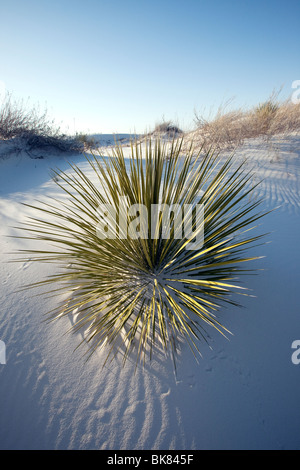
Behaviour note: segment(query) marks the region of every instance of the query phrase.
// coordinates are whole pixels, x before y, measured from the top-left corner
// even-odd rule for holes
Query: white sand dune
[[[265,208],[281,207],[264,218],[260,231],[271,232],[267,240],[272,242],[256,248],[251,252],[267,256],[255,264],[264,270],[255,276],[249,276],[243,281],[256,297],[244,297],[244,309],[228,308],[219,313],[225,324],[234,334],[229,341],[212,331],[212,351],[204,343],[198,365],[189,350],[183,344],[176,376],[171,361],[159,355],[144,369],[128,362],[123,369],[120,356],[102,368],[106,353],[100,351],[86,363],[83,355],[85,348],[75,350],[81,338],[79,334],[65,334],[71,326],[67,318],[48,324],[43,323],[44,315],[55,306],[58,299],[36,297],[33,292],[15,292],[22,284],[40,280],[54,270],[28,260],[23,263],[7,263],[14,257],[9,253],[26,246],[32,246],[32,242],[7,237],[16,233],[12,226],[20,223],[31,211],[20,204],[42,198],[58,190],[49,175],[49,168],[67,168],[67,163],[60,156],[36,160],[22,154],[0,160],[0,234],[1,238],[0,291],[0,339],[6,343],[6,364],[0,364],[0,449],[234,449],[300,449],[299,433],[300,411],[299,405],[300,367],[291,362],[292,342],[300,338],[299,282],[300,274],[300,252],[299,247],[300,209],[300,139],[296,135],[274,139],[269,146],[259,140],[249,142],[237,152],[238,157],[249,156],[249,164],[254,164],[257,178],[265,177],[259,192],[265,199]],[[81,156],[73,156],[71,160],[86,166]]]

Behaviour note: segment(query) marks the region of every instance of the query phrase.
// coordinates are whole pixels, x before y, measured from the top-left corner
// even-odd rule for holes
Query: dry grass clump
[[[279,106],[274,100],[270,99],[262,103],[255,107],[250,117],[249,124],[249,129],[251,129],[255,137],[261,135],[267,135],[270,129],[272,123],[276,116]]]
[[[188,135],[186,141],[192,140],[205,149],[212,147],[220,149],[232,149],[242,145],[245,140],[251,138],[255,138],[263,136],[267,139],[279,134],[286,134],[292,132],[298,132],[300,129],[300,104],[294,104],[289,101],[279,103],[272,97],[263,103],[262,103],[250,110],[244,111],[240,109],[227,112],[226,113],[224,107],[220,107],[213,119],[207,120],[196,114],[195,120],[196,124],[196,129]]]
[[[295,132],[299,132],[300,128],[300,103],[296,104],[287,101],[280,105],[275,115],[270,124],[269,131],[270,135],[282,134],[286,133]]]
[[[242,110],[237,110],[226,112],[220,106],[214,119],[210,120],[205,119],[196,115],[196,130],[194,133],[194,138],[198,144],[206,148],[213,146],[216,148],[225,148],[239,145],[243,140],[245,135],[248,131],[247,125],[248,117]]]

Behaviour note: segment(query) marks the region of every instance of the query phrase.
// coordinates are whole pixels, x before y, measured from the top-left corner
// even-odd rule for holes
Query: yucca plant
[[[24,237],[49,243],[49,249],[21,250],[34,261],[58,263],[59,269],[57,273],[24,288],[51,285],[49,292],[71,292],[66,301],[47,315],[50,320],[79,312],[73,322],[74,331],[85,329],[85,342],[89,344],[88,357],[98,348],[105,346],[108,359],[121,350],[125,362],[129,355],[135,356],[137,362],[152,357],[155,347],[172,355],[176,366],[176,356],[181,340],[186,341],[196,356],[201,339],[208,341],[207,328],[211,327],[224,334],[228,331],[220,321],[220,307],[225,304],[240,305],[232,295],[243,287],[239,286],[238,276],[245,273],[244,262],[256,259],[243,253],[263,236],[248,235],[249,227],[264,214],[255,211],[260,202],[253,197],[252,175],[242,163],[235,166],[234,156],[222,161],[212,150],[204,155],[200,151],[195,155],[192,144],[185,156],[181,155],[182,139],[165,144],[158,140],[143,143],[131,142],[130,156],[126,159],[121,145],[117,143],[108,158],[101,154],[85,156],[93,177],[75,165],[71,165],[70,172],[54,171],[54,181],[67,197],[30,207],[39,212],[40,216],[32,217],[22,229],[28,232]],[[191,227],[187,234],[181,230],[183,226]],[[157,210],[153,218],[153,207]]]

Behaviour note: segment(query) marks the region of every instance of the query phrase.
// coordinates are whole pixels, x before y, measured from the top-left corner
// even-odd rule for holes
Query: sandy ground
[[[52,271],[29,260],[23,263],[7,263],[12,257],[11,252],[33,243],[6,237],[15,233],[13,226],[21,222],[31,212],[20,204],[56,194],[57,189],[49,174],[50,167],[68,168],[65,159],[55,156],[42,159],[31,159],[25,154],[2,156],[0,163],[0,287],[0,338],[6,344],[6,364],[0,364],[0,449],[7,449],[275,449],[300,449],[299,425],[300,419],[299,395],[300,385],[300,366],[292,363],[292,341],[300,339],[299,281],[300,275],[299,233],[300,229],[300,139],[296,135],[274,139],[268,145],[260,140],[247,142],[237,153],[238,158],[248,157],[255,169],[257,178],[265,177],[259,192],[265,199],[265,209],[280,207],[264,219],[262,230],[269,233],[268,244],[255,248],[252,253],[267,256],[255,264],[263,270],[256,276],[249,276],[243,281],[256,297],[244,298],[244,309],[226,309],[222,313],[225,324],[233,333],[229,341],[216,333],[212,334],[212,350],[203,344],[203,358],[197,364],[189,350],[183,347],[178,363],[178,371],[175,377],[171,362],[159,356],[146,369],[139,368],[134,375],[134,364],[129,362],[123,369],[120,358],[102,368],[105,355],[99,352],[86,364],[81,348],[73,352],[81,339],[78,335],[66,334],[71,322],[66,318],[51,324],[43,323],[44,315],[54,306],[57,299],[42,299],[31,292],[15,293],[22,284],[39,280]],[[82,155],[69,159],[85,167]]]

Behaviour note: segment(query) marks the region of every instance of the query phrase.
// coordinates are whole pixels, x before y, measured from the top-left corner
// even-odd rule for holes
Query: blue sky
[[[273,90],[283,88],[279,98],[284,99],[292,94],[292,82],[300,79],[300,0],[275,1],[211,0],[138,0],[71,0],[0,0],[0,80],[15,98],[29,99],[29,104],[47,107],[49,115],[68,132],[144,132],[163,119],[172,120],[185,129],[193,126],[194,110],[206,117],[214,113],[221,104],[231,100],[231,107],[250,107],[268,98]]]

